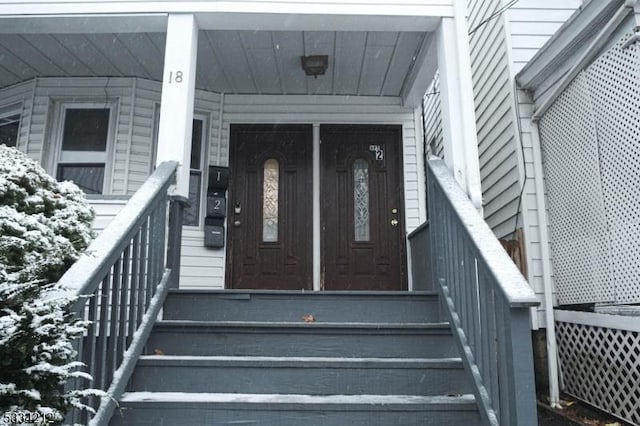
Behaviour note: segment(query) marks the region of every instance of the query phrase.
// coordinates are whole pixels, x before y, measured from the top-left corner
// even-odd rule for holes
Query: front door
[[[231,125],[231,167],[230,200],[228,224],[229,239],[227,269],[227,286],[231,288],[274,289],[312,289],[312,125]]]
[[[231,178],[229,200],[227,268],[227,287],[262,289],[312,289],[313,202],[312,127],[308,125],[232,125],[231,130]],[[406,286],[401,140],[401,126],[341,125],[321,125],[320,183],[321,231],[317,237],[321,242],[321,284],[325,290],[404,290]]]
[[[322,174],[321,211],[323,260],[322,265],[324,290],[406,290],[404,220],[402,179],[401,126],[332,125],[321,127],[321,166]]]

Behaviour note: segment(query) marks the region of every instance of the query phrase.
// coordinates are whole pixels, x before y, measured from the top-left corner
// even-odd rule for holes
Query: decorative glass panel
[[[263,199],[263,242],[278,242],[278,208],[279,176],[279,164],[277,160],[273,159],[268,159],[264,164]]]
[[[370,241],[370,225],[369,202],[369,182],[368,163],[363,159],[357,159],[353,164],[354,192],[354,221],[355,241]]]

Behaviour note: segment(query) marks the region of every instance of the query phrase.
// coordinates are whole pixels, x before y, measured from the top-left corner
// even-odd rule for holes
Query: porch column
[[[465,14],[466,8],[463,1],[454,1],[456,18],[443,18],[436,33],[442,116],[443,140],[445,161],[458,182],[468,195],[470,199],[478,210],[482,210],[482,198],[474,101],[469,48]]]
[[[159,130],[156,165],[168,160],[177,160],[180,164],[178,170],[176,186],[173,195],[188,198],[191,148],[191,141],[195,86],[198,28],[193,14],[170,14],[168,18],[161,101]]]

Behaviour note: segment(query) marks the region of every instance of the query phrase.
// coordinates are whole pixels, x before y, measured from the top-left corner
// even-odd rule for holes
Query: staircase
[[[192,291],[176,290],[169,293],[163,309],[163,319],[155,324],[144,354],[138,361],[128,387],[111,421],[110,425],[289,425],[293,426],[390,425],[480,425],[480,419],[472,391],[447,323],[440,322],[438,296],[428,293],[369,293],[234,291]]]

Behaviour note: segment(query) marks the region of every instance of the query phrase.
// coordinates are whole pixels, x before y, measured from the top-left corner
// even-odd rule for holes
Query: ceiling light
[[[324,75],[328,67],[328,55],[314,55],[310,56],[301,56],[301,64],[304,71],[307,76],[312,76],[316,79],[318,75]]]

